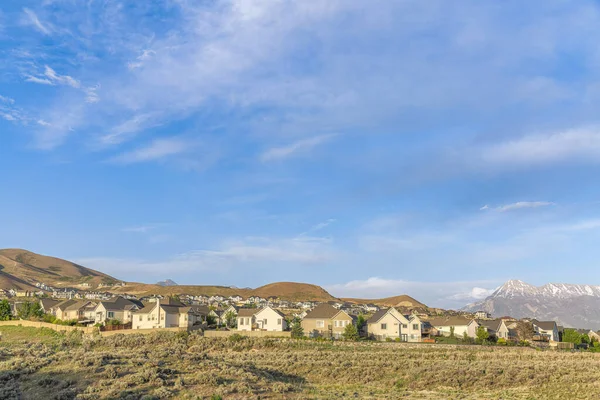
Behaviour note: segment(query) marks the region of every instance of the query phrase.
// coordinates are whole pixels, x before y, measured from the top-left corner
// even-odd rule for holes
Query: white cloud
[[[135,258],[85,258],[74,260],[80,264],[118,277],[126,274],[130,276],[164,276],[164,271],[168,271],[173,274],[184,273],[193,273],[201,271],[209,271],[213,273],[230,274],[232,270],[249,267],[266,268],[275,266],[288,265],[292,263],[305,265],[318,264],[329,261],[332,256],[329,246],[330,240],[316,237],[308,238],[282,238],[248,237],[243,239],[228,241],[218,248],[213,250],[200,250],[183,253],[161,261],[151,261]]]
[[[123,232],[138,233],[147,233],[157,228],[157,225],[144,225],[142,226],[138,226],[123,228],[122,230]]]
[[[310,138],[299,140],[287,146],[277,147],[272,148],[264,152],[261,156],[261,160],[265,162],[284,159],[299,154],[297,153],[308,152],[313,148],[331,139],[334,135],[328,134],[330,135],[322,135]]]
[[[486,298],[492,294],[496,289],[487,289],[478,287],[474,287],[469,291],[465,292],[457,293],[448,297],[453,300],[462,300],[470,302],[470,301],[481,300]]]
[[[27,17],[26,22],[30,25],[34,26],[37,30],[46,35],[50,35],[52,33],[52,29],[48,26],[47,25],[42,23],[36,14],[36,13],[31,10],[27,8],[24,8],[23,11],[25,13],[26,19]]]
[[[310,231],[312,232],[321,230],[325,228],[335,222],[337,220],[329,218],[331,219],[328,219],[311,227]]]
[[[53,82],[57,84],[66,85],[70,86],[74,88],[80,88],[80,82],[70,76],[66,75],[60,75],[55,72],[52,68],[46,65],[44,75]]]
[[[13,104],[16,102],[11,98],[0,95],[0,102],[9,104]]]
[[[493,210],[501,212],[513,211],[514,210],[529,208],[535,208],[551,206],[556,205],[556,204],[552,202],[540,201],[521,201],[492,208],[487,205],[485,205],[479,209],[482,210]]]
[[[529,135],[513,140],[484,148],[481,154],[482,161],[493,165],[516,166],[543,165],[570,160],[576,162],[582,160],[596,162],[600,156],[600,129],[596,127],[587,127],[574,129],[548,134]]]
[[[131,138],[141,130],[149,128],[155,124],[155,116],[152,114],[138,114],[127,120],[112,128],[110,133],[105,135],[100,138],[100,142],[105,145],[113,145],[123,143]]]
[[[55,85],[49,79],[36,77],[35,76],[27,75],[25,81],[34,83],[46,85],[51,85],[49,86]]]
[[[124,153],[111,159],[112,162],[123,164],[128,164],[162,160],[179,154],[191,152],[197,147],[194,143],[178,138],[171,138],[169,139],[157,139],[153,141],[148,145],[134,150],[130,152]]]

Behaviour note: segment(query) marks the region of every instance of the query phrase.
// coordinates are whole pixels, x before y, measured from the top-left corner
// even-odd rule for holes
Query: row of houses
[[[75,320],[79,323],[89,325],[98,324],[102,325],[111,320],[118,320],[121,324],[130,325],[132,329],[173,328],[190,328],[206,323],[210,310],[205,306],[190,306],[171,298],[162,299],[152,302],[144,303],[138,300],[128,299],[119,296],[106,301],[95,301],[71,299],[60,301],[48,298],[40,299],[40,303],[44,312],[53,315],[58,319],[65,320]]]

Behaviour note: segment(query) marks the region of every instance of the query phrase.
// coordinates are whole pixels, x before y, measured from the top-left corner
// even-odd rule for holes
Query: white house
[[[555,321],[542,321],[532,320],[533,327],[536,334],[541,336],[551,341],[559,341],[559,336],[558,327]]]
[[[251,331],[255,330],[262,331],[283,331],[287,329],[287,324],[283,314],[276,310],[268,306],[261,309],[247,308],[242,308],[237,311],[237,331]]]
[[[445,317],[433,318],[428,321],[432,327],[437,331],[439,336],[449,336],[453,332],[456,337],[462,337],[466,332],[468,337],[475,338],[477,329],[479,325],[474,319],[470,319],[465,317],[458,316],[456,317]]]

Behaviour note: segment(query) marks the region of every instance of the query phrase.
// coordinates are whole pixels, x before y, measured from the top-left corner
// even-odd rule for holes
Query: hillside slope
[[[400,295],[396,296],[378,299],[367,299],[345,298],[341,300],[352,303],[367,304],[374,304],[379,306],[388,307],[395,307],[418,308],[422,308],[426,310],[427,306],[413,298],[407,295]]]
[[[71,286],[76,286],[87,282],[94,288],[101,283],[115,283],[119,281],[108,275],[62,259],[42,255],[20,249],[1,249],[0,254],[0,288],[14,288],[28,290],[35,288],[35,282],[41,282],[57,288]]]
[[[211,295],[233,296],[237,295],[247,298],[251,296],[256,296],[267,298],[272,296],[277,297],[283,300],[294,301],[306,300],[323,301],[336,300],[329,293],[319,286],[305,283],[285,282],[276,282],[254,289],[245,288],[243,289],[225,286],[191,285],[161,286],[157,285],[136,283],[127,283],[126,286],[110,290],[116,293],[127,293],[139,295],[157,294],[166,295],[177,295],[184,294],[213,296]]]

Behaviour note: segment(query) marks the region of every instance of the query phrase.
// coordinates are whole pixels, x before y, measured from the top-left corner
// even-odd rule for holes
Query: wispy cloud
[[[147,129],[155,124],[155,116],[149,113],[147,114],[140,114],[136,115],[113,127],[109,133],[100,137],[100,143],[107,145],[113,145],[120,144],[130,139],[143,129]]]
[[[136,226],[124,228],[122,230],[123,232],[138,233],[142,233],[144,234],[156,229],[159,225],[151,224],[153,225],[148,225]]]
[[[520,201],[522,202],[517,202],[496,207],[490,207],[489,205],[485,205],[480,208],[481,211],[490,210],[501,212],[513,211],[514,210],[530,208],[537,208],[551,206],[556,205],[556,203],[544,201]]]
[[[46,35],[49,35],[53,32],[49,25],[43,24],[40,20],[35,12],[28,8],[24,8],[23,11],[25,15],[27,23],[35,27],[37,30]]]
[[[50,67],[46,65],[44,71],[43,75],[39,76],[27,75],[25,80],[29,82],[47,85],[65,85],[70,86],[77,89],[81,88],[80,82],[72,77],[67,75],[62,75],[58,74],[55,70]]]
[[[197,146],[195,143],[178,138],[171,138],[167,139],[156,139],[147,145],[126,153],[124,153],[113,158],[109,161],[116,163],[123,164],[129,164],[162,160],[176,155],[193,151]]]
[[[312,232],[319,231],[329,226],[335,222],[336,222],[336,219],[329,218],[331,219],[328,219],[311,227],[310,231]]]
[[[299,154],[308,152],[315,147],[320,145],[333,138],[336,135],[329,134],[327,135],[322,135],[300,140],[288,145],[280,147],[276,147],[266,150],[261,156],[261,160],[265,162],[285,159]]]
[[[486,147],[482,151],[481,156],[483,161],[492,165],[497,164],[508,166],[514,166],[541,165],[570,160],[575,162],[582,161],[589,161],[596,162],[600,157],[600,127],[585,127],[547,134],[527,135],[520,138]]]

